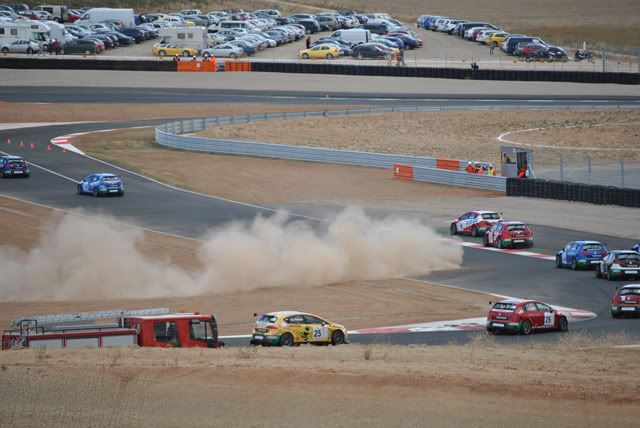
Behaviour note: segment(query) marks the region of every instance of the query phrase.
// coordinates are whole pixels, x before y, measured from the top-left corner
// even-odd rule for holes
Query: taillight
[[[581,254],[585,256],[588,256],[589,254],[590,253],[586,251],[582,251]]]

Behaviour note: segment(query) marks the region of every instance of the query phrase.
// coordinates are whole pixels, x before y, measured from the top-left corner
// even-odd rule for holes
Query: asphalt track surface
[[[271,215],[274,207],[258,207],[183,191],[165,186],[146,178],[123,171],[119,172],[125,180],[127,193],[124,198],[96,198],[76,195],[75,181],[95,171],[112,171],[113,168],[95,160],[54,147],[52,152],[46,151],[50,138],[71,133],[125,127],[152,125],[167,121],[163,120],[83,124],[37,127],[0,131],[0,149],[7,153],[26,156],[32,164],[32,176],[28,179],[0,179],[0,194],[6,195],[66,210],[80,208],[89,213],[106,213],[126,222],[163,232],[195,238],[210,228],[232,220],[251,220],[258,214]],[[591,311],[598,314],[598,318],[570,325],[570,329],[581,331],[595,336],[621,332],[640,340],[640,319],[612,319],[609,313],[610,299],[619,283],[595,279],[592,271],[580,272],[554,268],[553,262],[501,253],[465,248],[462,268],[454,271],[441,271],[419,279],[430,282],[511,296],[539,299],[557,305]],[[368,334],[351,336],[351,342],[404,344],[417,343],[441,344],[453,342],[465,342],[481,332],[431,332],[427,333]],[[569,241],[587,238],[583,232],[535,226],[537,250],[550,253]],[[556,342],[562,335],[555,333],[545,333],[528,336],[499,336],[495,340],[508,343]],[[53,88],[31,95],[29,89],[21,87],[21,102],[26,94],[39,102],[55,102],[65,95]],[[252,102],[287,103],[296,102],[298,95],[282,94],[278,95],[259,95]],[[628,248],[633,244],[631,240],[602,236],[588,236],[607,242],[610,247]],[[154,102],[147,91],[126,90],[128,102]],[[453,101],[462,108],[482,108],[487,105],[486,101],[460,98]],[[216,102],[251,102],[235,94],[229,94],[227,100],[217,94]],[[407,104],[396,99],[381,100],[376,97],[376,102],[398,106]],[[10,88],[2,88],[0,99],[10,100]],[[17,147],[19,141],[34,143],[35,149]],[[107,91],[119,102],[125,101],[112,88]],[[245,344],[247,339],[231,339],[228,344]],[[517,96],[502,101],[518,104]],[[356,104],[359,99],[349,99],[345,104]],[[579,97],[561,102],[581,102]],[[418,101],[422,104],[433,102],[430,98]],[[304,104],[316,98],[303,97]],[[5,144],[9,137],[14,143],[10,146]],[[318,104],[324,104],[326,100],[317,99]],[[614,105],[622,100],[609,100]]]

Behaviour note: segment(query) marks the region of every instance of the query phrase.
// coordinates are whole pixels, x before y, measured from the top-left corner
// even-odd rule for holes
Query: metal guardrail
[[[506,192],[506,178],[502,177],[473,174],[436,168],[436,158],[427,157],[319,148],[255,142],[207,138],[184,135],[200,131],[215,126],[271,120],[283,120],[291,118],[322,116],[345,116],[376,113],[441,111],[445,109],[437,107],[415,107],[397,108],[334,110],[256,114],[183,120],[167,123],[157,127],[155,131],[156,141],[160,145],[177,149],[213,153],[253,156],[269,158],[351,165],[391,169],[394,163],[408,164],[414,167],[414,180],[425,181],[435,183]],[[461,170],[468,162],[460,160]]]

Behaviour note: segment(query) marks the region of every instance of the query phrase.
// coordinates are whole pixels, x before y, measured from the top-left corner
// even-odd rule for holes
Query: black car
[[[509,54],[513,54],[519,42],[520,43],[533,43],[541,45],[547,46],[545,42],[540,39],[535,37],[525,36],[511,36],[506,39],[504,51]]]
[[[359,26],[358,28],[368,29],[371,33],[381,35],[387,35],[389,32],[388,26],[383,23],[371,23],[367,22]]]
[[[376,46],[370,45],[358,45],[353,48],[351,56],[358,59],[384,59],[388,57],[389,53],[383,50]]]
[[[91,37],[76,40],[66,43],[63,49],[63,54],[97,54],[97,48],[96,44]]]
[[[318,22],[314,19],[298,19],[295,23],[299,24],[305,27],[305,33],[307,34],[311,34],[319,32],[321,28]]]
[[[16,156],[0,156],[0,171],[3,178],[8,177],[22,177],[26,178],[30,176],[30,172],[28,164],[23,158]]]
[[[123,33],[114,31],[115,32],[111,32],[103,33],[109,36],[115,36],[117,39],[119,45],[122,46],[127,46],[135,43],[135,39],[124,34]]]
[[[104,43],[105,47],[105,49],[109,49],[114,48],[118,46],[117,41],[114,41],[114,39],[106,34],[101,33],[97,33],[90,36],[85,37],[81,40],[90,39],[88,40],[95,39],[96,39]]]

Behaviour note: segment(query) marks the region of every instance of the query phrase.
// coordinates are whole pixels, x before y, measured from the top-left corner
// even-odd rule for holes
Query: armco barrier
[[[628,207],[640,207],[640,189],[617,188],[610,186],[590,185],[586,184],[535,179],[530,179],[508,178],[506,184],[506,190],[507,196],[520,196],[564,200],[590,203],[601,205],[618,205]],[[417,172],[413,173],[417,176]]]
[[[239,116],[219,117],[204,119],[191,119],[167,123],[156,128],[156,142],[161,145],[178,149],[214,153],[328,163],[393,169],[395,176],[399,175],[404,178],[442,184],[478,188],[506,192],[506,179],[502,177],[486,176],[437,168],[435,158],[414,156],[306,147],[245,141],[224,140],[181,135],[196,132],[211,126],[240,123],[247,123],[252,121],[286,119],[288,118],[326,115],[346,115],[398,111],[416,111],[416,108],[382,108],[376,109],[296,112],[288,113],[273,113]],[[395,171],[402,164],[402,170]],[[451,166],[449,160],[446,166]]]

